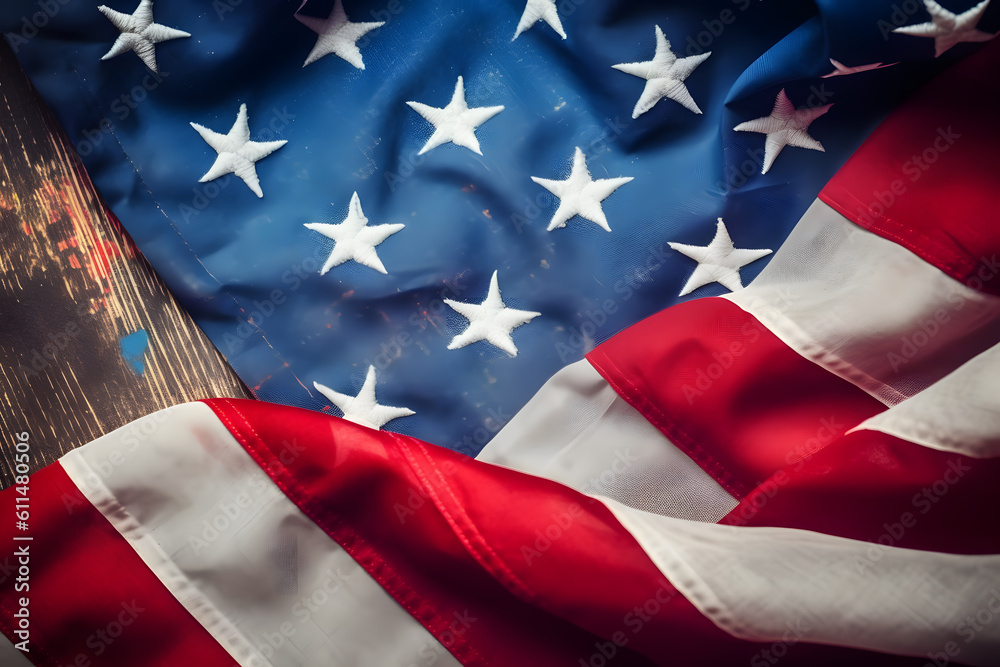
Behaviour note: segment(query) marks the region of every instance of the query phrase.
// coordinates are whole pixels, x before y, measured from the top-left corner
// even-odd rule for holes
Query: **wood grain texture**
[[[144,415],[169,406],[206,397],[252,397],[210,341],[175,300],[104,205],[67,138],[23,72],[6,43],[0,40],[0,487],[14,482],[13,452],[16,433],[29,432],[32,473],[64,453]],[[144,331],[149,346],[142,346]]]

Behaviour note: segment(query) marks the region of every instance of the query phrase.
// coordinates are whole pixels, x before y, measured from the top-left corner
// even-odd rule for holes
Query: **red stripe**
[[[744,665],[770,646],[738,640],[720,630],[673,589],[635,541],[602,504],[554,482],[474,460],[407,437],[376,431],[319,413],[253,401],[213,400],[206,402],[295,504],[350,553],[387,591],[465,664],[564,666],[637,665]],[[920,664],[924,661],[801,643],[789,648],[781,663],[789,666],[827,664],[875,665]],[[280,460],[281,443],[293,438],[304,448],[303,454],[285,464]],[[455,614],[477,619],[454,633]]]
[[[797,354],[752,316],[724,298],[705,298],[679,304],[641,321],[594,349],[586,358],[622,397],[732,494],[739,499],[778,470],[825,445],[885,407],[862,390]]]
[[[464,665],[510,664],[573,665],[566,657],[583,651],[598,639],[579,628],[547,614],[505,588],[511,579],[496,579],[490,563],[472,556],[476,551],[466,533],[457,531],[449,516],[437,510],[433,498],[440,493],[447,493],[458,469],[464,469],[471,460],[443,449],[436,452],[434,469],[412,466],[426,446],[418,441],[367,428],[316,412],[252,401],[206,400],[241,444],[297,506],[365,568],[367,572]],[[279,458],[281,443],[293,438],[306,450],[286,466]],[[456,618],[467,613],[478,619],[468,627],[452,628]],[[447,475],[444,485],[438,476]]]
[[[776,473],[751,493],[720,523],[735,525],[774,526],[805,529],[891,546],[953,553],[1000,554],[1000,517],[984,508],[1000,507],[1000,459],[979,460],[953,453],[934,450],[875,431],[864,430],[847,435],[816,454]]]
[[[1000,82],[996,74],[1000,66],[1000,41],[995,41],[934,79],[882,123],[819,194],[820,198],[854,222],[906,248],[954,278],[975,289],[1000,296],[999,265],[996,256],[1000,249],[1000,228],[987,222],[996,218],[997,158],[1000,148],[995,101],[1000,99]]]
[[[27,494],[29,501],[29,531],[15,531],[14,520],[18,486],[0,492],[0,539],[4,580],[0,589],[0,618],[3,632],[15,643],[21,640],[11,631],[18,626],[19,599],[29,598],[29,658],[37,665],[147,665],[171,667],[178,665],[234,665],[232,658],[182,606],[146,566],[115,528],[85,499],[57,462],[31,476]],[[28,590],[17,591],[18,548],[28,545]],[[31,535],[31,542],[13,541],[15,536]]]

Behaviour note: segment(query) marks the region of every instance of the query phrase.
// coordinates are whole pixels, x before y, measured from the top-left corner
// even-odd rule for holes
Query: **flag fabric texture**
[[[761,270],[827,181],[892,108],[935,74],[981,47],[978,38],[1000,29],[996,6],[947,6],[961,21],[939,38],[896,31],[931,24],[944,8],[918,0],[642,2],[520,0],[461,2],[170,0],[113,3],[53,2],[6,2],[0,22],[25,69],[57,114],[103,197],[164,280],[259,399],[342,414],[348,399],[359,396],[408,412],[380,412],[385,428],[475,455],[551,376],[618,332],[672,304],[744,286]],[[936,58],[935,44],[955,43]]]
[[[3,522],[7,583],[0,592],[5,659],[36,664],[461,665],[895,665],[1000,665],[1000,531],[994,516],[999,468],[997,234],[989,189],[998,141],[988,105],[941,103],[996,95],[1000,44],[993,44],[936,79],[891,115],[823,189],[764,271],[745,290],[673,306],[627,329],[554,376],[476,459],[419,440],[312,411],[258,401],[216,399],[169,408],[86,445],[0,494],[6,516],[31,508],[23,523]],[[915,181],[902,181],[915,158],[931,166]],[[30,578],[30,587],[14,588],[15,577]]]
[[[243,220],[220,200],[238,193],[250,208],[281,197],[283,217],[309,206],[297,182],[317,179],[317,168],[291,158],[286,179],[266,167],[295,148],[292,135],[254,135],[251,102],[166,138],[134,117],[191,115],[195,96],[137,107],[129,128],[112,131],[131,165],[97,164],[97,179],[113,207],[133,213],[139,241],[220,343],[232,322],[212,309],[260,296],[236,275],[274,276],[249,249],[250,235],[279,256],[293,232],[322,245],[314,269],[231,358],[241,373],[261,373],[257,393],[301,406],[222,399],[171,407],[86,445],[0,494],[7,517],[31,500],[25,524],[2,523],[6,580],[0,594],[5,657],[40,664],[371,665],[1000,665],[1000,531],[995,517],[1000,425],[997,378],[1000,308],[995,156],[1000,148],[991,101],[1000,99],[1000,43],[972,46],[990,37],[988,4],[947,10],[936,3],[897,6],[753,3],[704,23],[713,51],[684,53],[662,12],[693,16],[673,6],[528,3],[523,9],[468,3],[461,15],[437,14],[434,39],[462,39],[455,49],[436,42],[438,63],[466,62],[465,46],[493,16],[510,15],[480,62],[511,57],[493,76],[533,73],[492,98],[467,69],[413,76],[412,62],[390,61],[407,87],[381,139],[425,159],[384,199],[352,184],[346,150],[325,155],[348,192],[335,219],[307,218],[282,227],[271,213]],[[416,299],[437,299],[463,321],[426,319],[434,336],[397,339],[387,364],[315,356],[308,335],[268,337],[297,313],[344,319],[394,273],[414,282],[371,312],[391,332]],[[323,36],[297,56],[309,70],[332,60],[381,96],[401,93],[367,78],[382,66],[374,42],[394,21],[354,16],[335,3],[327,20],[299,20]],[[468,291],[426,290],[429,278],[411,262],[432,262],[417,240],[389,250],[422,223],[394,209],[408,187],[441,219],[465,221],[435,246],[458,267],[480,258]],[[234,175],[197,224],[179,231],[168,203],[149,219],[140,215],[169,179],[208,178],[229,169]],[[195,39],[196,31],[167,10],[154,21],[191,37],[152,29],[138,10],[129,54],[117,41],[92,51],[170,72],[169,48]],[[531,134],[489,128],[554,86],[542,59],[596,96],[552,104],[590,118],[564,121],[535,109]],[[474,460],[452,450],[476,408],[541,385]],[[458,212],[480,195],[513,226],[508,189],[534,187],[555,197],[521,233]],[[581,136],[628,89],[630,126],[593,159]],[[432,363],[468,353],[447,378],[425,367],[421,401],[385,388],[404,385],[413,358]],[[305,95],[268,56],[249,55],[227,84],[211,79],[221,101],[240,76],[275,77]],[[294,300],[347,266],[359,282],[308,312]],[[823,74],[846,83],[834,98],[800,108],[804,89]],[[316,368],[358,367],[354,387],[299,372],[305,358]],[[598,325],[588,281],[623,289]],[[312,111],[352,142],[362,137],[338,119],[355,101]],[[269,375],[249,361],[264,342],[288,364]],[[325,414],[286,391],[293,386],[337,406],[347,419]],[[651,33],[644,53],[621,54],[634,21]],[[558,359],[582,316],[594,325],[571,357]],[[171,161],[194,140],[205,145],[205,165]],[[318,340],[348,349],[364,345],[332,325]],[[506,159],[536,158],[522,184],[492,150]],[[747,160],[753,170],[714,189],[704,185]],[[839,58],[841,46],[864,44],[873,30],[866,59]],[[433,11],[400,3],[397,26]],[[885,57],[890,47],[924,54],[907,63]],[[261,45],[283,28],[277,22],[257,28]],[[20,565],[30,568],[30,591],[14,586]],[[608,52],[608,73],[581,56]],[[940,74],[888,114],[930,71]],[[657,286],[698,297],[674,304]],[[195,304],[211,273],[217,293]],[[439,95],[424,95],[424,84],[440,74]],[[696,81],[720,62],[714,83]],[[567,282],[543,280],[556,269]]]

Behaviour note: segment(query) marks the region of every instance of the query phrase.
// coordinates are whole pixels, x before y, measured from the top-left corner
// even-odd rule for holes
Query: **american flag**
[[[993,506],[997,443],[995,349],[1000,332],[995,228],[996,80],[998,17],[988,3],[819,1],[613,2],[588,1],[271,3],[168,1],[99,8],[55,1],[32,13],[3,10],[9,43],[65,128],[103,196],[149,260],[261,402],[211,401],[156,414],[74,452],[32,478],[53,535],[77,549],[79,563],[50,565],[37,579],[45,611],[34,615],[53,665],[113,654],[113,664],[585,664],[1000,664],[1000,562]],[[17,645],[14,592],[4,589],[5,634]],[[91,627],[73,620],[81,607],[106,620]],[[68,598],[58,592],[78,581],[94,582]],[[98,573],[97,558],[116,563],[114,576]]]

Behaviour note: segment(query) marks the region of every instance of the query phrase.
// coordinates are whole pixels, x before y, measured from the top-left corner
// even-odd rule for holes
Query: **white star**
[[[351,22],[346,15],[341,0],[336,0],[334,7],[327,18],[323,19],[295,14],[296,19],[318,34],[318,39],[303,65],[304,67],[329,54],[335,54],[357,68],[363,70],[365,69],[361,54],[356,42],[368,32],[382,26],[385,22]]]
[[[662,98],[672,99],[696,114],[703,113],[691,96],[683,82],[691,75],[695,68],[710,56],[710,52],[678,59],[671,51],[670,44],[657,24],[655,30],[657,43],[654,57],[651,61],[612,65],[613,68],[647,80],[645,87],[633,110],[632,119],[636,118],[648,111]]]
[[[892,66],[899,63],[894,63],[884,64],[880,62],[870,64],[851,67],[847,67],[837,60],[830,58],[830,62],[835,68],[833,72],[822,76],[821,78],[828,78],[838,76],[849,75],[857,73],[879,69]]]
[[[121,33],[111,48],[101,59],[106,60],[131,50],[135,52],[152,72],[158,73],[155,49],[156,43],[184,37],[190,37],[189,33],[158,24],[153,21],[152,0],[141,0],[136,10],[130,15],[119,12],[101,4],[98,8],[114,25]]]
[[[193,122],[189,123],[213,149],[218,153],[218,157],[210,169],[198,182],[210,181],[230,173],[234,173],[245,182],[250,189],[259,197],[263,197],[255,167],[256,162],[286,144],[286,140],[263,142],[250,141],[247,110],[246,104],[241,104],[237,119],[227,135],[222,135]]]
[[[722,218],[718,218],[716,235],[708,246],[702,247],[670,242],[670,247],[698,262],[697,267],[684,286],[679,296],[683,296],[706,284],[717,282],[732,291],[743,288],[739,271],[741,267],[771,253],[771,249],[736,249],[723,222]]]
[[[418,154],[422,154],[442,144],[449,142],[468,148],[478,154],[482,155],[479,144],[474,132],[477,127],[503,110],[505,106],[500,106],[469,108],[465,98],[463,78],[459,75],[451,101],[445,108],[435,108],[418,102],[410,101],[406,104],[435,126],[435,131]]]
[[[935,58],[939,56],[960,42],[984,42],[992,39],[996,36],[979,30],[975,28],[991,0],[984,0],[967,11],[957,15],[945,9],[933,0],[924,0],[924,4],[933,21],[929,22],[895,28],[893,32],[915,36],[933,37],[935,44]]]
[[[364,383],[357,396],[352,396],[335,391],[314,381],[314,387],[318,391],[343,412],[343,419],[377,430],[393,419],[413,415],[414,411],[407,408],[379,405],[375,396],[376,375],[374,366],[370,366]]]
[[[512,41],[516,39],[523,32],[534,26],[537,21],[544,20],[563,39],[567,39],[558,14],[555,0],[528,0],[521,17]]]
[[[304,226],[311,230],[318,232],[335,241],[334,248],[320,272],[322,276],[332,268],[350,260],[355,261],[385,274],[386,270],[376,253],[375,247],[392,235],[404,228],[403,224],[385,224],[368,226],[368,220],[365,216],[357,193],[352,194],[347,217],[340,224],[306,223]]]
[[[595,223],[607,231],[611,231],[600,203],[622,185],[631,181],[634,177],[627,177],[593,180],[586,164],[586,157],[580,148],[576,146],[571,174],[567,179],[560,181],[531,176],[534,182],[544,187],[560,199],[560,203],[547,228],[547,232],[566,226],[566,222],[576,215]]]
[[[828,111],[834,105],[830,104],[819,107],[796,110],[787,96],[784,89],[778,92],[771,115],[745,122],[736,126],[733,130],[766,134],[765,151],[762,174],[767,172],[782,149],[787,145],[826,152],[821,143],[810,136],[806,130],[814,120]]]
[[[445,303],[469,320],[469,326],[463,333],[456,335],[448,346],[450,350],[457,349],[478,341],[484,340],[506,352],[514,358],[518,353],[511,336],[512,330],[540,315],[540,313],[509,308],[504,305],[498,285],[497,271],[493,272],[487,298],[480,304],[473,304],[444,299]]]

